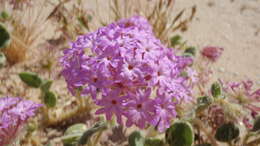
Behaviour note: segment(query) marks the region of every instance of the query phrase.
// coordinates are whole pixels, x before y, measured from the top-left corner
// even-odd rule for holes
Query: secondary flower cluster
[[[258,104],[260,100],[260,88],[254,90],[254,85],[253,81],[249,80],[244,80],[246,81],[236,82],[225,82],[221,81],[222,85],[224,88],[224,90],[229,97],[231,97],[233,103],[236,103],[240,105],[244,108],[248,110],[249,114],[245,115],[245,116],[243,119],[244,124],[248,127],[246,128],[252,128],[253,126],[253,120],[258,116],[260,112],[260,108]]]
[[[229,82],[224,86],[224,90],[230,95],[232,96],[230,97],[235,97],[235,99],[237,99],[241,100],[240,102],[245,104],[247,108],[251,110],[253,112],[260,112],[260,106],[259,108],[257,104],[260,100],[260,88],[255,90],[254,91],[253,85],[254,85],[253,81],[249,80],[244,80],[246,81],[236,82]]]
[[[190,100],[190,88],[186,81],[188,77],[183,75],[188,65],[192,63],[191,57],[174,56],[173,49],[165,47],[154,35],[151,27],[147,20],[140,16],[136,16],[128,19],[124,19],[101,28],[94,32],[79,36],[77,40],[71,44],[71,48],[65,50],[64,55],[61,59],[61,63],[63,67],[62,73],[72,94],[77,95],[91,95],[96,104],[102,107],[96,111],[97,114],[105,114],[108,121],[115,115],[119,124],[123,124],[122,116],[127,119],[126,126],[136,125],[141,128],[145,128],[146,124],[149,123],[157,127],[160,132],[169,127],[171,119],[176,116],[175,106],[182,101]]]
[[[5,98],[0,98],[0,146],[2,146],[10,144],[16,137],[19,131],[21,130],[28,119],[29,118],[35,115],[36,110],[42,105],[38,104],[37,104],[31,101],[20,99],[22,98],[10,97],[3,97]]]

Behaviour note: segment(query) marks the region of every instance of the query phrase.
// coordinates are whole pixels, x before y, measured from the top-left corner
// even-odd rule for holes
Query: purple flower
[[[4,110],[8,109],[19,102],[20,100],[20,98],[9,98],[5,97],[7,98],[0,98],[0,111],[4,111]]]
[[[15,98],[9,97],[3,97],[5,98],[0,98],[0,145],[6,145],[13,141],[17,135],[29,118],[34,116],[37,109],[41,106],[43,106],[41,104],[37,104],[33,102],[28,100],[24,100],[20,98],[14,97]]]
[[[36,116],[35,115],[35,111],[42,105],[34,103],[33,101],[27,100],[22,100],[16,104],[14,108],[8,110],[8,113],[11,113],[12,115],[16,115],[20,120],[25,121],[30,117]]]
[[[118,22],[118,25],[123,28],[133,29],[138,28],[140,30],[144,30],[150,33],[152,33],[152,28],[148,21],[144,18],[140,16],[135,16],[133,17],[132,17],[128,19],[123,19]]]
[[[252,98],[258,101],[260,101],[260,88],[256,90],[252,93],[250,95]]]
[[[127,117],[126,126],[136,125],[141,128],[145,127],[146,123],[150,123],[155,111],[153,103],[156,94],[165,93],[165,98],[170,99],[177,99],[178,103],[190,100],[190,90],[191,86],[188,82],[189,79],[181,76],[181,73],[189,68],[189,66],[192,62],[192,58],[176,56],[171,49],[165,46],[155,37],[152,31],[152,27],[145,18],[139,16],[135,16],[128,19],[123,19],[100,28],[97,31],[80,36],[76,41],[71,43],[71,48],[65,50],[64,55],[61,59],[62,73],[68,85],[70,92],[75,95],[79,90],[81,95],[91,95],[94,102],[101,108],[97,110],[97,114],[105,114],[108,120],[114,115],[116,116],[118,123],[123,124],[121,117]],[[166,123],[170,121],[170,118],[164,118]],[[153,90],[155,94],[150,94]]]
[[[64,51],[64,57],[60,60],[62,63],[63,67],[62,74],[67,82],[69,83],[68,86],[69,90],[74,94],[75,94],[75,89],[77,89],[81,87],[86,84],[87,80],[86,82],[87,79],[85,75],[88,73],[89,69],[88,65],[86,64],[90,61],[88,59],[84,53],[83,49],[68,49]]]
[[[214,62],[220,57],[224,49],[219,47],[218,47],[206,46],[208,47],[204,47],[201,52],[202,55],[211,61]]]
[[[146,122],[150,122],[153,118],[154,110],[155,112],[154,105],[154,101],[150,99],[149,98],[149,97],[151,93],[151,89],[147,89],[144,91],[139,90],[138,93],[134,94],[132,94],[130,93],[128,98],[129,98],[125,105],[126,106],[126,110],[125,115],[127,118],[126,126],[130,127],[131,126],[134,124],[141,128],[145,128],[146,124]]]
[[[157,127],[158,131],[162,132],[166,129],[169,128],[171,123],[170,124],[172,117],[173,119],[176,115],[175,106],[176,103],[173,102],[172,98],[166,97],[163,95],[159,95],[155,100],[155,114],[154,119],[150,123],[156,127]]]
[[[120,124],[122,124],[122,115],[124,111],[124,107],[123,104],[126,99],[126,97],[124,96],[120,96],[118,90],[114,90],[102,96],[102,99],[96,101],[96,104],[102,107],[96,111],[96,114],[105,114],[107,120],[111,120],[113,113],[117,118],[117,122]]]
[[[250,118],[246,117],[244,117],[242,121],[243,121],[244,125],[249,129],[252,129],[253,127],[252,120]]]

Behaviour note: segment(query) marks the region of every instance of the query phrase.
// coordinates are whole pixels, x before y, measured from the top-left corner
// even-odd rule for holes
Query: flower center
[[[115,87],[122,88],[124,87],[123,83],[119,82],[114,84],[117,86]]]
[[[99,79],[95,77],[94,79],[93,77],[93,81],[95,84],[98,80]]]
[[[159,70],[157,73],[158,76],[161,76],[162,74]]]
[[[161,108],[164,109],[165,108],[163,104],[161,104]]]
[[[132,70],[134,67],[131,65],[129,65],[128,68],[130,70]]]
[[[150,75],[148,75],[144,77],[146,79],[144,80],[148,80],[147,81],[151,79],[153,77]]]
[[[126,22],[125,27],[129,27],[134,25],[134,24],[130,22]]]
[[[116,100],[112,100],[111,103],[115,105],[116,103],[117,105],[117,101]]]
[[[142,104],[137,104],[137,109],[141,109],[142,108]]]

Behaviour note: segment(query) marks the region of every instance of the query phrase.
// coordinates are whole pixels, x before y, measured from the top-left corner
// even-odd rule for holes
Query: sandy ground
[[[251,79],[256,81],[260,86],[260,0],[234,0],[233,2],[230,0],[176,0],[176,11],[181,10],[179,9],[190,7],[193,5],[197,5],[197,12],[194,20],[187,31],[183,35],[184,39],[188,40],[189,44],[199,48],[209,45],[223,47],[224,49],[223,56],[219,60],[214,67],[217,71],[215,76],[230,80],[234,80]]]

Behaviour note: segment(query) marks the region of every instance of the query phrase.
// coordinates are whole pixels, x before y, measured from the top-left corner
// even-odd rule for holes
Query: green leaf
[[[135,131],[132,133],[131,133],[128,139],[129,146],[144,146],[145,139],[144,141],[144,139],[140,133],[141,132]]]
[[[171,45],[172,47],[176,47],[174,46],[181,44],[180,40],[181,42],[181,38],[182,39],[180,35],[176,35],[174,36],[170,39]]]
[[[212,84],[211,89],[211,93],[213,97],[217,98],[221,96],[221,87],[219,83],[217,82],[216,82]]]
[[[0,19],[6,20],[7,19],[10,17],[8,13],[6,11],[2,11],[0,15]]]
[[[164,146],[164,142],[162,140],[158,139],[147,138],[146,140],[145,138],[145,142],[144,146]]]
[[[29,86],[36,88],[39,88],[42,83],[42,79],[35,73],[29,72],[23,72],[19,74],[20,79],[26,84]]]
[[[41,91],[45,93],[45,92],[49,91],[50,88],[53,82],[54,81],[48,80],[44,80],[40,87],[40,89],[43,90]]]
[[[188,122],[175,122],[171,127],[166,130],[166,142],[171,146],[191,146],[193,143],[194,139],[194,135],[192,127]]]
[[[83,134],[84,133],[74,133],[76,134],[72,134],[61,137],[62,143],[63,141],[64,146],[77,146],[78,142],[78,141]]]
[[[49,142],[44,146],[52,146],[51,142]]]
[[[194,47],[187,47],[184,52],[184,55],[191,56],[195,56],[196,54],[196,48]]]
[[[107,128],[107,124],[104,122],[98,122],[98,123],[94,125],[95,126],[91,128],[84,132],[84,134],[83,134],[78,142],[79,145],[83,145],[87,144],[93,134],[94,135],[96,132],[104,130]]]
[[[4,67],[6,64],[6,58],[4,54],[5,53],[0,52],[0,68]]]
[[[239,129],[235,124],[230,122],[231,123],[227,123],[222,125],[218,128],[216,132],[215,137],[218,141],[225,142],[229,142],[238,137],[239,135]]]
[[[5,28],[3,24],[0,23],[0,48],[2,48],[6,47],[6,46],[10,41],[10,35],[6,28]]]
[[[87,15],[87,17],[88,21],[92,21],[93,17],[91,15]]]
[[[71,126],[68,128],[67,129],[64,134],[67,135],[79,133],[83,133],[87,130],[87,126],[86,125],[82,123],[77,123],[79,124],[75,124]]]
[[[54,93],[50,91],[47,91],[44,95],[44,102],[47,107],[54,107],[55,106],[57,101],[56,102],[56,97]]]
[[[256,131],[260,130],[260,116],[258,116],[255,121],[254,124],[252,131]]]
[[[186,57],[193,57],[193,55],[189,53],[184,53],[183,56]]]
[[[85,124],[79,123],[80,124],[75,124],[71,126],[65,131],[64,136],[60,139],[62,139],[64,145],[69,146],[69,145],[74,146],[72,145],[77,145],[78,141],[83,134],[87,129],[87,126]]]

